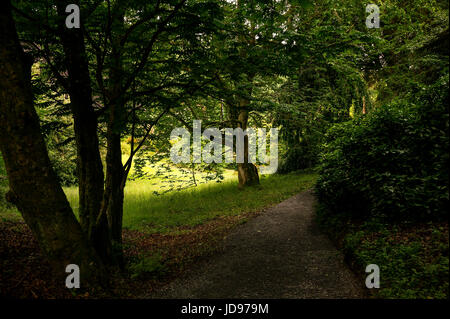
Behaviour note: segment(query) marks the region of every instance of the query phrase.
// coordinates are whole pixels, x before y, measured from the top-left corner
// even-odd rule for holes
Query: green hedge
[[[448,217],[449,192],[448,187],[449,145],[448,130],[449,126],[448,107],[448,73],[432,86],[424,87],[421,92],[415,94],[414,98],[404,99],[376,109],[369,114],[333,127],[328,131],[322,155],[316,192],[320,202],[332,214],[365,220],[369,217],[380,217],[384,219],[413,221],[426,220],[442,220]]]

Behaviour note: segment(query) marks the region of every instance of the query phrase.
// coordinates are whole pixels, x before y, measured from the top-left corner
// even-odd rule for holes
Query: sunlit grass
[[[124,212],[130,203],[131,207],[135,201],[140,200],[141,201],[150,197],[155,198],[165,198],[172,195],[168,192],[166,192],[170,187],[175,188],[184,184],[186,184],[180,180],[187,177],[177,168],[173,166],[171,174],[174,180],[170,186],[169,185],[167,176],[163,177],[157,177],[152,179],[136,180],[128,180],[125,189],[125,195]],[[72,208],[77,215],[78,211],[78,187],[74,186],[69,187],[63,187],[66,196]],[[225,170],[223,176],[224,177],[223,182],[232,181],[237,180],[237,172],[232,170]],[[178,193],[183,193],[192,191],[194,188],[201,189],[207,184],[199,184],[199,186],[187,188],[181,191],[172,191]],[[200,181],[203,176],[207,175],[200,172],[196,172],[196,178]],[[219,183],[212,181],[207,183],[215,185]],[[155,194],[154,192],[161,193],[165,194],[159,195]],[[144,168],[148,170],[152,169],[147,166]]]
[[[179,191],[174,191],[161,195],[157,195],[153,192],[160,190],[161,185],[152,180],[128,181],[125,191],[124,211],[123,224],[125,228],[143,230],[151,232],[168,232],[179,226],[194,226],[219,216],[237,215],[241,213],[260,210],[260,209],[280,202],[301,191],[312,187],[316,179],[316,173],[293,173],[285,175],[277,175],[261,176],[261,186],[251,187],[240,191],[237,186],[237,176],[230,173],[222,183],[211,182]],[[75,213],[78,209],[78,187],[65,187],[64,190]],[[11,215],[18,215],[17,211],[8,211],[1,214],[3,218],[11,219]]]
[[[221,183],[209,183],[193,188],[167,193],[163,195],[156,195],[152,192],[157,188],[151,181],[132,181],[126,185],[123,222],[125,228],[136,229],[145,229],[152,232],[166,232],[175,227],[185,225],[194,226],[219,216],[234,215],[245,212],[255,211],[269,205],[278,203],[296,193],[311,187],[315,183],[316,175],[311,173],[300,173],[302,174],[273,175],[261,177],[261,185],[242,190],[237,189],[237,178],[227,180]],[[64,189],[73,207],[77,206],[77,188]]]

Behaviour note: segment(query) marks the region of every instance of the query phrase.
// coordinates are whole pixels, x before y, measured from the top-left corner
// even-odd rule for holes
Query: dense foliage
[[[347,260],[356,272],[363,274],[367,264],[376,264],[380,267],[381,287],[372,294],[385,298],[448,298],[449,246],[448,241],[449,177],[449,123],[448,100],[449,77],[448,2],[423,1],[408,2],[408,6],[402,6],[403,1],[388,1],[383,4],[382,19],[377,46],[379,50],[378,61],[364,73],[367,86],[366,112],[356,113],[350,108],[350,119],[334,125],[325,134],[321,150],[318,181],[316,187],[319,203],[317,213],[318,221],[344,251]]]
[[[378,108],[366,116],[332,127],[327,136],[328,141],[325,145],[317,191],[320,202],[335,214],[341,214],[363,219],[369,216],[400,220],[438,220],[448,218],[448,168],[449,162],[448,149],[449,145],[448,132],[448,74],[445,74],[434,84],[425,88],[416,98],[416,102],[405,100]]]

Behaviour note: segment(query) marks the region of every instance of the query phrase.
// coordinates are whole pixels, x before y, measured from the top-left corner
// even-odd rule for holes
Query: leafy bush
[[[448,276],[449,272],[448,245],[448,232],[441,231],[437,225],[421,226],[421,231],[403,231],[394,227],[385,226],[384,230],[380,232],[371,232],[363,225],[360,231],[348,234],[344,240],[344,251],[356,264],[361,269],[372,263],[380,266],[381,280],[380,290],[376,292],[381,298],[434,298],[443,299],[448,298],[449,290]],[[434,235],[431,241],[426,239],[431,231]]]
[[[449,126],[448,115],[448,72],[433,85],[423,88],[421,93],[416,94],[414,98],[400,100],[392,104],[377,108],[366,116],[334,126],[329,130],[321,159],[320,174],[316,188],[319,200],[331,214],[345,215],[350,218],[367,219],[367,217],[379,217],[391,220],[438,220],[447,218],[449,194],[448,185],[449,146],[448,131]]]
[[[52,142],[48,142],[48,148],[49,156],[54,170],[60,182],[64,186],[70,186],[78,184],[77,166],[77,162],[75,146],[71,144],[62,146],[57,146]]]
[[[132,264],[129,268],[131,273],[132,273],[131,278],[154,278],[164,274],[165,270],[164,264],[162,262],[162,258],[160,254],[155,254],[148,257],[144,257],[136,263]]]

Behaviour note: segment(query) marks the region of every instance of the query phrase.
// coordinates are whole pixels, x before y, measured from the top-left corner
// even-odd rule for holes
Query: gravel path
[[[314,222],[314,197],[311,191],[305,191],[266,211],[260,215],[237,227],[225,241],[223,250],[194,266],[181,277],[167,285],[153,295],[144,297],[151,298],[362,298],[367,297],[363,281],[357,279],[344,262],[342,254],[335,248],[326,235],[322,234]]]

